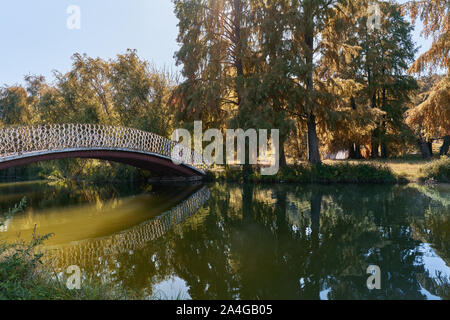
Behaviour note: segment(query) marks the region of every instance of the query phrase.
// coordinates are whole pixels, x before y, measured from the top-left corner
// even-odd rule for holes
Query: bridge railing
[[[100,125],[94,124],[50,124],[39,126],[25,126],[0,128],[0,161],[9,157],[20,156],[28,153],[32,153],[73,149],[123,149],[133,151],[156,154],[167,158],[172,159],[172,152],[177,143],[168,139],[152,133],[130,128]],[[183,152],[191,153],[191,161],[182,163],[193,167],[205,173],[209,168],[209,164],[203,159],[202,155],[198,154],[185,146]]]

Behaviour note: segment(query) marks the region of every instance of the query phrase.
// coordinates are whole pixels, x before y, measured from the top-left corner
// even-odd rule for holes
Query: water
[[[26,211],[11,218],[1,230],[0,238],[14,241],[18,238],[30,239],[35,226],[39,234],[55,233],[45,245],[56,269],[64,270],[71,265],[81,266],[84,275],[94,276],[143,293],[152,298],[185,299],[450,299],[450,185],[428,187],[415,185],[401,186],[317,186],[216,184],[190,187],[138,186],[131,184],[83,185],[69,184],[23,183],[19,184],[0,184],[0,211],[5,211],[26,196],[27,200]],[[369,276],[366,272],[369,265],[378,265],[381,271],[381,290],[368,290],[366,283]]]

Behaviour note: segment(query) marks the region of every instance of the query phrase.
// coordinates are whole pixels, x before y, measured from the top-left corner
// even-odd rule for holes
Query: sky
[[[22,84],[24,76],[29,74],[44,75],[49,82],[53,81],[53,70],[68,72],[72,64],[71,57],[74,53],[85,53],[90,56],[106,59],[112,58],[128,49],[136,49],[139,57],[153,63],[156,67],[169,69],[173,71],[180,69],[175,66],[174,54],[179,47],[176,41],[178,22],[173,12],[172,0],[7,0],[1,0],[0,5],[0,25],[1,35],[0,58],[0,86],[18,84]],[[422,46],[421,53],[430,46],[431,41],[422,39],[418,29],[414,35],[414,40]],[[69,7],[76,5],[80,10],[80,28],[76,29],[75,11],[68,12]]]

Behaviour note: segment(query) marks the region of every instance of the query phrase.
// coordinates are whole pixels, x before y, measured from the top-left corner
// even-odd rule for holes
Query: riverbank
[[[400,158],[386,159],[354,160],[345,160],[341,161],[337,160],[326,160],[325,164],[338,164],[343,162],[351,164],[363,164],[388,167],[393,173],[397,177],[408,180],[410,182],[422,182],[428,179],[433,178],[433,174],[426,172],[428,167],[432,166],[436,167],[436,165],[442,168],[448,172],[449,168],[448,164],[443,163],[439,157],[436,157],[430,160],[423,159],[420,155],[408,155]],[[441,177],[439,182],[449,182],[447,178]],[[449,157],[443,157],[444,161]]]
[[[429,181],[446,183],[450,183],[450,159],[446,157],[429,161],[413,157],[408,158],[379,160],[348,160],[342,161],[332,160],[328,160],[319,165],[312,165],[305,162],[294,165],[289,165],[280,169],[276,175],[270,176],[262,176],[256,167],[246,173],[244,173],[241,167],[233,167],[217,168],[213,169],[208,173],[207,180],[212,181],[217,181],[240,182],[246,181],[256,183],[322,183],[326,184],[339,183],[348,183],[357,184],[361,183],[388,184],[418,182],[425,182]]]
[[[256,183],[320,183],[325,184],[340,183],[365,184],[369,183],[380,184],[389,184],[419,182],[433,182],[450,183],[450,161],[449,157],[435,158],[431,160],[425,160],[414,154],[400,158],[392,159],[350,160],[326,160],[320,165],[312,165],[305,161],[292,164],[280,169],[276,175],[270,176],[261,176],[258,168],[254,168],[245,174],[240,166],[227,166],[216,167],[211,169],[204,180],[208,182],[218,181],[235,182],[241,182],[246,181]],[[177,178],[167,178],[153,177],[147,172],[139,171],[129,167],[115,164],[111,167],[110,163],[96,163],[96,169],[93,174],[90,169],[87,174],[80,174],[75,176],[59,174],[54,174],[59,170],[47,170],[39,171],[39,165],[34,165],[29,168],[19,168],[19,175],[10,176],[4,175],[1,180],[6,182],[17,181],[24,183],[31,180],[42,179],[42,181],[74,181],[86,183],[109,183],[117,181],[150,184],[162,182],[176,183],[183,182],[192,183],[191,179]]]

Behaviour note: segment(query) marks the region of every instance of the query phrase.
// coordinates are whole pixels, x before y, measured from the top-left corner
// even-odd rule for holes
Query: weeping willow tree
[[[61,122],[96,123],[120,126],[127,126],[154,132],[163,136],[169,135],[171,117],[166,106],[173,87],[170,76],[153,68],[148,62],[140,59],[135,50],[129,50],[125,53],[117,55],[114,59],[105,60],[98,58],[93,58],[86,55],[76,54],[72,57],[73,62],[71,71],[64,73],[56,73],[57,83],[56,81],[57,97],[48,96],[48,103],[41,106],[51,117],[48,122]]]

